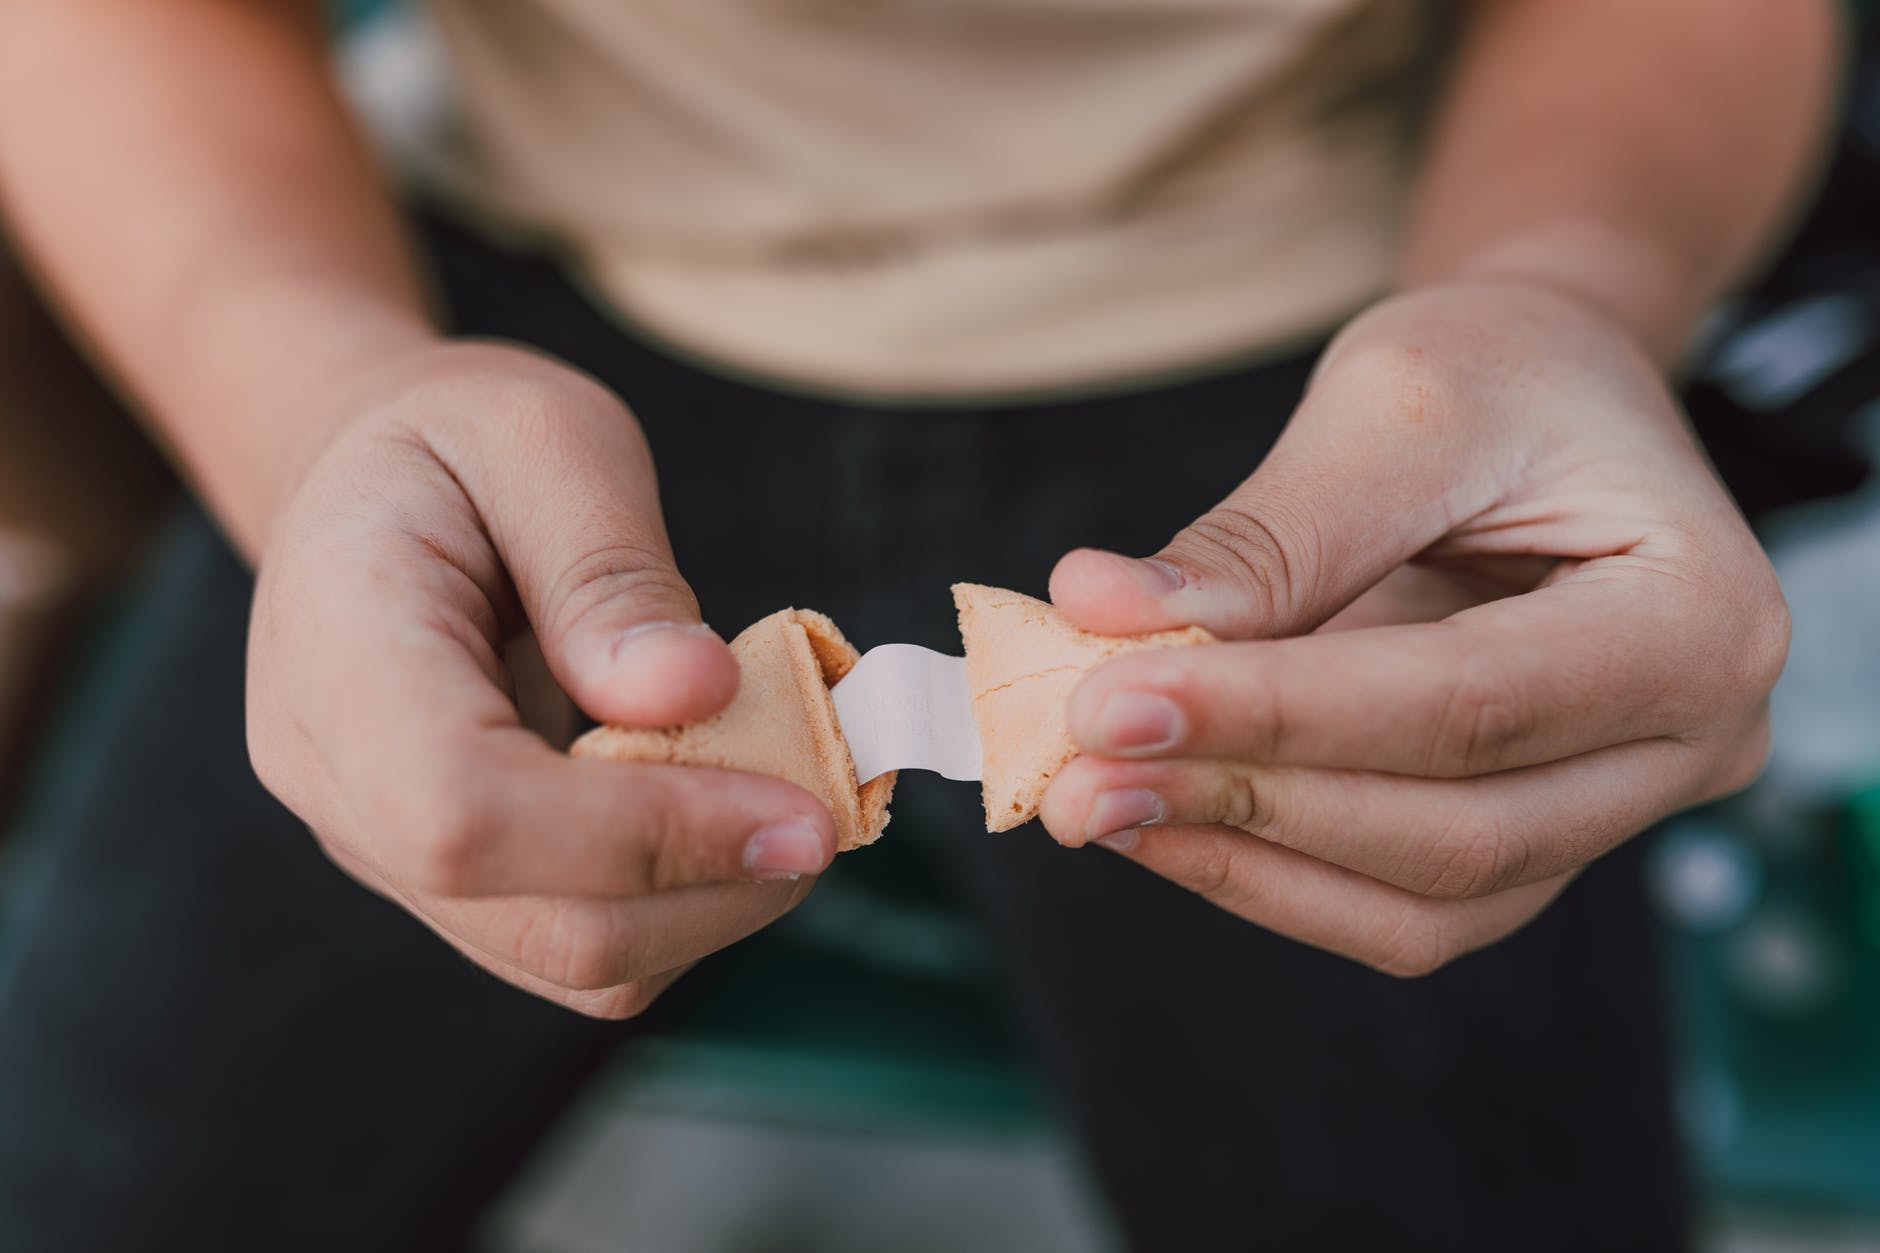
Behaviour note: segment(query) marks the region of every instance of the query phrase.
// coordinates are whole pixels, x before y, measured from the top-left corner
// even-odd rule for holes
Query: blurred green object
[[[946,870],[928,850],[956,833],[919,829],[921,805],[899,804],[893,838],[840,857],[797,911],[703,963],[673,992],[677,1012],[663,1029],[625,1049],[613,1075],[613,1094],[639,1107],[829,1129],[922,1135],[1027,1136],[1046,1130],[1055,1122],[999,989],[991,939],[953,896]],[[932,779],[903,779],[901,791],[938,785]]]
[[[613,1095],[638,1106],[709,1116],[855,1131],[1005,1137],[1035,1135],[1055,1122],[1038,1083],[1016,1042],[992,981],[976,961],[946,974],[908,968],[865,952],[867,928],[842,936],[837,932],[873,913],[896,911],[903,925],[947,935],[976,935],[967,922],[939,908],[884,894],[851,866],[828,874],[811,900],[784,921],[721,954],[692,974],[681,1022],[626,1051],[611,1077]]]
[[[1859,920],[1862,931],[1869,945],[1880,948],[1880,780],[1859,794],[1850,801],[1848,826],[1850,843],[1850,862],[1854,871],[1859,903]]]
[[[1728,805],[1678,819],[1661,838],[1660,853],[1699,830],[1730,842],[1754,874],[1740,914],[1705,927],[1670,903],[1666,948],[1676,1002],[1682,1074],[1680,1101],[1702,1186],[1713,1196],[1801,1210],[1880,1215],[1880,786],[1822,814],[1757,812],[1753,804]],[[1661,901],[1672,895],[1661,855],[1657,880]]]

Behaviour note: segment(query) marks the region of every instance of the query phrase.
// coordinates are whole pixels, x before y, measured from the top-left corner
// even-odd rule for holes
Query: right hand
[[[594,1017],[633,1016],[693,962],[771,922],[801,900],[835,853],[834,820],[819,800],[780,779],[703,769],[571,759],[525,725],[517,706],[522,674],[506,661],[532,633],[555,686],[596,719],[631,726],[666,726],[708,717],[732,699],[739,670],[724,642],[700,624],[695,597],[676,571],[661,519],[650,456],[636,422],[615,397],[576,371],[519,348],[461,342],[428,347],[385,372],[300,477],[262,551],[249,646],[248,737],[256,772],[351,875],[407,909],[478,964],[516,985]]]

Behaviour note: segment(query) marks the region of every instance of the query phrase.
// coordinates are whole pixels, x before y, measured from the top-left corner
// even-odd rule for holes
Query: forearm
[[[1771,243],[1805,189],[1828,126],[1836,75],[1836,7],[1830,0],[1478,0],[1467,7],[1462,40],[1430,140],[1413,214],[1402,281],[1408,287],[1473,275],[1521,275],[1561,288],[1614,314],[1664,363],[1675,360],[1697,315]]]
[[[17,0],[0,6],[0,201],[33,262],[99,357],[162,435],[242,547],[258,552],[280,498],[344,412],[345,392],[434,335],[396,219],[348,117],[327,79],[317,4],[266,0]]]

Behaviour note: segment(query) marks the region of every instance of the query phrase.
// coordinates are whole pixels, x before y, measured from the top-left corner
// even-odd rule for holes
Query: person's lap
[[[0,1244],[16,1250],[432,1248],[507,1177],[613,1039],[603,1027],[509,991],[474,969],[410,918],[347,880],[248,771],[241,704],[248,577],[207,524],[181,519],[161,545],[139,610],[128,683],[101,712],[88,757],[25,872],[0,958]]]
[[[247,578],[202,522],[180,530],[159,564],[137,676],[104,717],[84,790],[53,834],[0,963],[0,1223],[23,1249],[214,1247],[218,1232],[275,1248],[448,1249],[593,1070],[632,1028],[586,1022],[497,983],[336,871],[248,772],[239,707]],[[1062,851],[1036,828],[992,838],[979,831],[972,788],[912,788],[886,843],[857,857],[892,856],[897,835],[943,857],[994,931],[1017,1006],[1134,1244],[1144,1248],[1678,1248],[1681,1208],[1643,902],[1627,855],[1595,867],[1533,928],[1422,982],[1398,982],[1261,932],[1099,850]],[[1305,376],[1302,362],[1124,396],[1006,410],[909,411],[829,404],[713,378],[639,346],[580,303],[543,263],[508,261],[445,229],[433,241],[460,330],[532,341],[594,372],[624,395],[649,429],[677,555],[713,623],[728,633],[786,603],[826,610],[862,648],[897,638],[957,650],[947,584],[964,578],[1039,591],[1055,557],[1077,543],[1148,552],[1250,470],[1277,433]]]

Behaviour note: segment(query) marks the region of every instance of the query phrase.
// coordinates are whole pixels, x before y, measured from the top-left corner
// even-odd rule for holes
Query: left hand
[[[1084,753],[1052,782],[1041,817],[1061,844],[1102,843],[1250,921],[1398,975],[1422,974],[1511,932],[1544,908],[1581,867],[1664,815],[1747,786],[1767,755],[1766,699],[1787,653],[1788,617],[1772,568],[1699,449],[1656,367],[1620,327],[1595,309],[1538,284],[1509,280],[1432,287],[1385,300],[1352,322],[1331,345],[1280,442],[1247,482],[1148,561],[1087,549],[1066,555],[1052,576],[1052,599],[1080,627],[1121,634],[1199,623],[1233,643],[1122,656],[1089,675],[1071,701],[1071,730]]]

